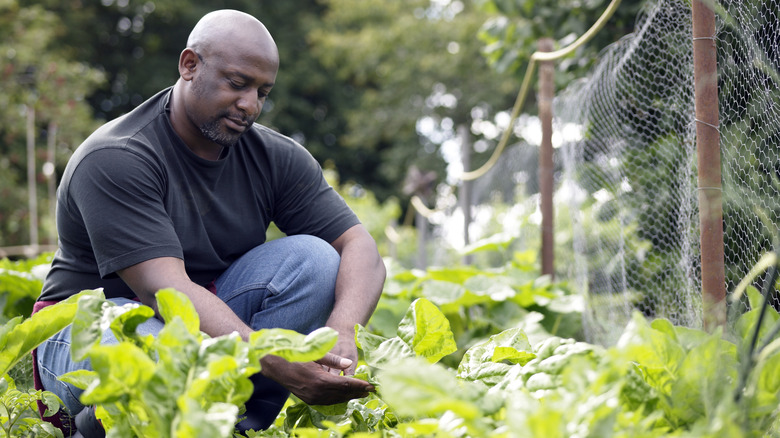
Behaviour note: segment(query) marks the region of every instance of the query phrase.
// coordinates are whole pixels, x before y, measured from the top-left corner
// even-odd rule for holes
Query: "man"
[[[293,141],[254,122],[275,82],[279,63],[276,45],[263,24],[252,16],[231,9],[208,13],[196,24],[178,61],[179,80],[128,114],[101,127],[77,149],[66,168],[58,193],[57,221],[60,243],[38,304],[52,303],[85,289],[103,287],[107,297],[120,304],[136,299],[156,309],[155,291],[172,287],[188,295],[200,315],[201,330],[214,337],[237,331],[244,339],[260,328],[283,327],[306,333],[324,325],[335,329],[340,336],[334,351],[318,362],[292,364],[272,355],[261,360],[262,375],[254,376],[255,392],[247,407],[247,418],[239,426],[243,430],[266,428],[277,415],[290,391],[311,404],[332,404],[367,395],[374,388],[366,382],[339,373],[352,374],[357,360],[353,325],[368,321],[380,296],[386,271],[372,238],[337,193],[325,182],[320,167],[307,151]],[[57,376],[90,364],[71,362],[69,355],[69,328],[37,348],[37,365],[44,388],[59,395],[72,415],[82,410],[78,390],[57,380]],[[265,231],[272,220],[289,236],[265,243]],[[163,324],[154,318],[138,329],[155,334]],[[116,342],[108,332],[103,342]]]

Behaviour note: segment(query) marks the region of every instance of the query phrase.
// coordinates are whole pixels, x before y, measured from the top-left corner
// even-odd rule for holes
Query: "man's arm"
[[[185,294],[192,302],[200,318],[200,330],[214,337],[228,334],[236,331],[246,341],[253,330],[242,321],[224,302],[211,292],[190,280],[186,273],[183,260],[173,257],[162,257],[145,261],[117,272],[120,277],[135,293],[140,299],[142,303],[151,307],[157,312],[157,305],[155,295],[158,290],[165,288],[173,288]]]
[[[353,374],[358,359],[354,338],[355,323],[365,325],[371,316],[381,295],[386,275],[386,269],[377,249],[376,243],[363,225],[358,224],[350,228],[332,243],[341,257],[340,265],[336,283],[334,308],[326,324],[339,333],[339,342],[332,352],[336,354],[350,359],[353,363],[345,373]],[[340,370],[332,370],[338,374]]]
[[[182,259],[170,257],[162,257],[149,260],[118,271],[119,275],[137,295],[143,303],[157,310],[155,295],[158,290],[166,288],[173,288],[187,295],[192,302],[200,318],[200,330],[214,337],[236,332],[246,341],[253,331],[220,299],[208,290],[192,282],[187,276]],[[354,363],[336,355],[330,353],[316,363],[290,363],[280,358],[270,355],[261,359],[262,373],[278,382],[304,401],[311,404],[333,404],[364,396],[374,388],[366,382],[357,379],[334,375],[325,371],[322,366],[334,369],[345,369]]]

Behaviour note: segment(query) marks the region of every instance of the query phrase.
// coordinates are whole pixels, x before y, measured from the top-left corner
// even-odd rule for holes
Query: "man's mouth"
[[[248,126],[249,126],[249,122],[245,120],[240,118],[236,118],[225,116],[224,118],[228,125],[228,127],[236,131],[245,131]]]

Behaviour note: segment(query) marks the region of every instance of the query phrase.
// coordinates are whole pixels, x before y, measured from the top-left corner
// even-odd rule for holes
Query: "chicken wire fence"
[[[554,103],[554,131],[562,138],[569,138],[555,153],[561,170],[555,202],[569,213],[571,239],[567,240],[571,263],[556,262],[558,269],[586,298],[584,327],[587,340],[610,345],[636,309],[651,318],[664,317],[676,324],[694,327],[702,326],[701,271],[699,235],[691,3],[681,0],[648,0],[640,11],[634,32],[604,50],[590,75],[559,92]],[[716,35],[721,142],[726,290],[730,292],[777,239],[780,211],[780,113],[780,74],[780,0],[736,0],[718,4]],[[730,312],[745,311],[747,301],[732,304]],[[560,210],[555,221],[562,221]]]

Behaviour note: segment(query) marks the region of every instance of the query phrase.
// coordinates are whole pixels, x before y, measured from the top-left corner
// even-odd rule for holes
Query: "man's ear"
[[[194,72],[200,63],[200,59],[195,51],[189,48],[185,48],[182,52],[180,56],[178,67],[179,73],[182,79],[186,81],[192,80]]]

